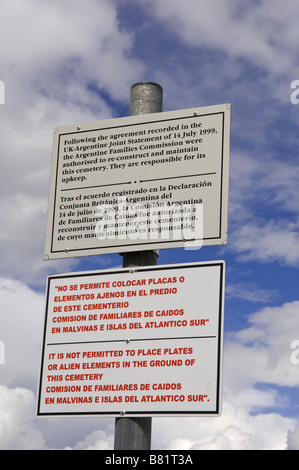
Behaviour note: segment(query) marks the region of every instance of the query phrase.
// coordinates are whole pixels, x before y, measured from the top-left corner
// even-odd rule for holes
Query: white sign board
[[[223,329],[224,261],[187,264],[56,275],[48,277],[45,325],[37,412],[39,416],[56,415],[97,415],[120,416],[220,415],[221,409],[221,382]]]
[[[85,124],[59,127],[55,128],[54,138],[44,259],[50,259],[177,247],[195,248],[204,245],[217,245],[227,243],[227,227],[229,164],[230,104],[129,117]]]

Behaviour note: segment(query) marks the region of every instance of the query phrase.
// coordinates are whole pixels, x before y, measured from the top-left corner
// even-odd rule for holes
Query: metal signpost
[[[48,276],[46,311],[37,415],[98,415],[115,417],[115,450],[146,450],[151,448],[151,416],[218,416],[221,411],[221,379],[223,331],[224,261],[163,266],[156,266],[160,249],[184,247],[188,249],[227,243],[230,112],[229,104],[162,113],[162,87],[152,82],[141,82],[131,86],[130,117],[55,128],[54,136],[44,260],[112,253],[123,255],[123,269]]]
[[[115,420],[114,450],[128,450],[132,449],[137,450],[151,450],[151,440],[152,420],[151,416],[147,417],[136,417],[128,418],[124,416],[121,418],[117,417]],[[130,98],[130,115],[134,116],[145,115],[162,112],[163,104],[163,90],[161,86],[150,81],[149,83],[137,83],[131,87]],[[156,265],[158,257],[158,250],[153,250],[130,252],[123,252],[123,268],[130,267]]]

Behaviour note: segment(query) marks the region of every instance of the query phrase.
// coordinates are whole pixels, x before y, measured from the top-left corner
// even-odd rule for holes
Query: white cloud
[[[107,449],[111,443],[111,433],[108,420],[101,420],[102,431],[91,432],[96,424],[93,419],[89,424],[88,420],[81,419],[77,429],[72,429],[69,419],[59,424],[56,419],[47,421],[36,417],[37,395],[41,357],[41,345],[43,333],[45,300],[45,295],[37,293],[23,283],[8,279],[0,278],[0,339],[4,346],[5,352],[5,362],[0,364],[0,449],[25,449],[62,448],[62,441],[67,446],[82,449],[92,448],[97,449]],[[87,436],[78,441],[78,436],[84,436],[84,431]]]
[[[293,0],[286,2],[282,0],[277,1],[274,7],[273,2],[267,0],[260,2],[252,2],[246,4],[235,1],[211,0],[187,0],[183,3],[178,0],[167,2],[160,0],[148,0],[149,4],[153,6],[157,18],[161,19],[187,43],[194,46],[220,49],[231,58],[237,58],[246,59],[272,73],[284,74],[288,70],[296,71],[296,51],[297,24],[298,3]]]
[[[84,440],[77,442],[73,449],[74,450],[109,450],[113,449],[114,437],[113,435],[107,435],[103,430],[99,430],[93,432],[84,438]]]
[[[286,446],[286,437],[289,429],[294,427],[294,421],[288,418],[284,418],[276,413],[262,414],[253,417],[243,412],[239,413],[234,408],[232,416],[230,416],[226,427],[214,436],[210,441],[201,445],[195,444],[193,449],[204,450],[285,450]],[[234,423],[233,425],[228,423]]]
[[[218,418],[196,418],[165,420],[154,420],[153,442],[157,449],[176,449],[183,448],[205,450],[263,450],[283,450],[287,448],[287,441],[289,435],[289,446],[298,446],[296,420],[283,415],[285,409],[293,406],[287,392],[288,388],[297,387],[299,382],[299,368],[291,363],[291,342],[298,337],[299,302],[291,302],[278,307],[267,307],[248,317],[249,327],[237,332],[227,334],[224,343],[223,400],[222,416]],[[279,391],[276,386],[285,387],[285,392]]]
[[[287,221],[282,220],[278,222],[273,221],[265,222],[263,225],[256,222],[248,223],[235,230],[232,241],[232,248],[235,252],[240,254],[239,259],[243,261],[254,260],[265,263],[277,261],[284,265],[293,266],[298,266],[299,260],[299,235],[298,226],[294,226],[294,224]]]
[[[37,387],[37,378],[39,370],[44,314],[44,296],[35,292],[25,285],[21,283],[7,279],[0,278],[0,302],[1,306],[0,321],[0,339],[4,343],[5,351],[5,364],[1,366],[1,383],[10,386],[24,386],[35,391]]]
[[[237,253],[241,261],[254,260],[265,263],[276,261],[289,266],[297,266],[299,261],[299,221],[298,202],[299,192],[298,188],[299,166],[289,161],[280,161],[267,155],[260,156],[253,156],[245,154],[234,154],[232,158],[230,182],[230,200],[229,204],[230,242],[228,249]]]
[[[283,416],[285,410],[290,404],[288,394],[282,395],[274,386],[297,387],[299,378],[298,366],[291,363],[291,343],[298,338],[298,328],[299,302],[285,303],[279,307],[265,307],[248,318],[248,327],[226,335],[224,355],[223,412],[221,418],[173,418],[153,419],[152,448],[161,449],[204,449],[217,448],[266,449],[285,448],[288,432],[295,428],[295,420]],[[69,431],[66,443],[65,434],[70,422],[65,420],[58,426],[59,422],[36,422],[34,417],[36,406],[34,393],[37,389],[39,370],[44,313],[44,296],[33,291],[24,284],[2,278],[0,285],[0,303],[2,307],[0,318],[0,339],[5,343],[5,364],[1,366],[0,409],[5,407],[5,413],[0,415],[0,435],[8,429],[2,446],[7,448],[26,447],[33,448],[51,447],[62,448],[60,442],[64,442],[64,448],[87,449],[111,449],[113,445],[113,432],[109,420],[102,420],[95,431],[95,421],[81,425],[80,432]],[[62,432],[64,437],[49,443],[50,429],[59,437]],[[20,430],[13,439],[13,434],[16,427]],[[263,389],[258,388],[259,383],[265,384]],[[24,410],[17,414],[19,407]]]
[[[288,436],[288,441],[287,450],[299,450],[299,426],[296,426],[295,429],[289,431]]]
[[[17,0],[4,0],[1,4],[0,37],[1,43],[10,45],[2,53],[2,69],[8,71],[17,66],[20,83],[26,84],[30,78],[33,85],[48,94],[55,92],[61,99],[70,91],[74,91],[73,98],[80,100],[80,92],[86,97],[85,85],[94,83],[105,89],[119,99],[126,97],[128,86],[128,80],[132,79],[133,73],[140,70],[141,64],[129,57],[132,41],[132,37],[128,34],[120,31],[115,8],[112,3],[106,0],[88,0],[83,4],[78,0],[74,0],[71,5],[66,1],[55,0],[50,3],[45,1],[31,0],[24,2]]]
[[[243,299],[252,302],[257,302],[266,303],[273,302],[277,298],[278,292],[274,290],[266,290],[259,288],[257,284],[253,283],[230,283],[226,282],[226,297],[229,299]]]
[[[280,210],[288,214],[292,214],[297,217],[299,214],[297,200],[298,202],[299,191],[297,182],[299,177],[299,168],[295,161],[291,161],[292,155],[285,155],[284,161],[278,159],[269,154],[255,153],[250,154],[242,153],[232,153],[231,157],[230,176],[230,216],[233,221],[242,222],[252,220],[252,216],[259,213],[260,205],[269,210]]]
[[[0,275],[16,276],[30,282],[37,282],[42,273],[62,266],[73,266],[76,261],[43,263],[43,255],[53,134],[54,126],[112,118],[115,112],[100,94],[99,90],[116,100],[129,102],[129,89],[143,70],[143,64],[130,56],[134,36],[121,30],[114,4],[106,0],[88,0],[83,3],[75,0],[71,4],[67,1],[3,0],[0,6],[0,43],[8,46],[2,48],[0,60],[0,77],[5,84],[6,96],[5,105],[1,106],[0,113],[1,141],[0,146],[1,160],[0,183],[1,262]]]
[[[46,448],[44,439],[41,432],[37,428],[34,418],[35,410],[35,397],[31,391],[23,388],[10,389],[0,384],[0,449],[5,450],[43,450]]]
[[[256,313],[251,315],[248,320],[249,327],[235,333],[228,334],[226,345],[225,360],[226,377],[231,387],[235,380],[240,384],[264,383],[290,387],[297,386],[299,381],[299,369],[291,361],[291,356],[292,352],[291,345],[292,341],[298,338],[299,334],[298,322],[299,314],[299,302],[295,301],[275,307],[266,307]],[[238,376],[235,374],[238,369]]]
[[[168,450],[182,449],[191,450],[286,450],[288,431],[295,429],[295,420],[281,416],[277,413],[260,413],[252,416],[250,406],[234,402],[233,398],[225,402],[222,416],[215,418],[182,418],[178,419],[174,418],[157,419],[153,420],[153,449]],[[252,392],[251,404],[258,406],[260,402],[261,394]],[[271,393],[264,393],[263,403],[272,403]]]
[[[0,41],[11,46],[2,51],[0,66],[0,78],[4,80],[6,88],[6,104],[0,108],[0,123],[2,131],[0,150],[2,156],[0,178],[1,264],[0,273],[35,283],[47,272],[62,269],[66,272],[76,266],[77,260],[44,263],[42,259],[45,233],[53,127],[59,125],[112,117],[114,112],[104,99],[94,90],[99,89],[116,99],[128,102],[130,85],[145,72],[145,65],[131,56],[135,36],[123,30],[117,17],[115,2],[88,0],[83,5],[77,0],[70,7],[68,2],[55,0],[49,4],[45,1],[29,0],[25,3],[18,0],[4,0],[0,7]],[[210,45],[228,50],[234,57],[240,53],[248,54],[244,45],[236,47],[236,40],[228,40],[240,28],[245,36],[256,37],[252,43],[253,50],[258,49],[260,53],[280,54],[279,47],[273,49],[270,43],[274,34],[270,26],[276,22],[282,26],[277,8],[272,5],[267,22],[265,9],[255,4],[247,8],[246,15],[232,2],[194,2],[190,0],[185,8],[180,2],[150,2],[157,7],[156,14],[167,21],[174,18],[179,32],[198,45],[203,44],[199,37],[212,38]],[[298,214],[298,168],[260,156],[233,156],[231,165],[230,214],[233,220],[252,220],[254,205],[259,197],[266,203]],[[273,260],[280,259],[287,263],[298,263],[298,243],[297,228],[283,226],[268,243],[271,226],[266,227],[250,222],[253,229],[257,228],[264,242],[258,248],[249,224],[236,232],[236,238],[231,238],[234,249],[248,259]],[[290,35],[282,28],[284,41],[293,47],[294,22],[289,5],[284,11],[283,18],[291,18]],[[279,240],[287,227],[287,237],[295,251],[295,256]],[[177,73],[176,81],[171,80],[168,93],[172,94],[183,78]],[[201,78],[205,81],[215,80],[211,64]],[[190,95],[194,101],[194,86],[188,86],[184,100]],[[257,26],[264,18],[266,22],[265,31]],[[232,67],[225,67],[223,74],[232,73]],[[257,45],[264,40],[266,45],[262,48]],[[274,224],[274,232],[278,227]]]
[[[108,433],[104,430],[94,431],[90,433],[88,431],[91,427],[81,426],[81,433],[85,432],[89,433],[82,440],[75,441],[73,446],[66,445],[65,447],[60,445],[54,446],[48,444],[47,439],[54,431],[56,435],[56,442],[64,440],[73,441],[75,437],[72,427],[74,421],[66,423],[62,423],[58,426],[56,421],[50,420],[46,423],[36,417],[36,397],[32,391],[22,387],[10,388],[0,384],[0,450],[48,450],[52,449],[65,450],[108,450],[113,449],[113,435]],[[83,423],[81,417],[81,421],[76,423],[77,428]]]
[[[104,96],[128,103],[130,85],[145,73],[146,65],[130,56],[136,38],[123,29],[116,15],[116,3],[105,0],[67,1],[25,0],[2,0],[0,7],[0,42],[8,46],[2,48],[0,60],[0,79],[5,82],[6,99],[0,110],[1,144],[0,198],[1,230],[0,305],[0,339],[5,347],[5,365],[0,364],[0,445],[4,448],[33,448],[59,447],[62,441],[65,448],[86,449],[112,449],[112,429],[102,419],[98,430],[88,422],[75,433],[69,422],[35,421],[35,392],[38,379],[44,310],[44,295],[36,293],[24,284],[11,279],[45,284],[46,273],[51,270],[67,271],[76,265],[76,260],[46,263],[42,261],[48,193],[53,126],[113,117],[115,112]],[[215,100],[224,83],[235,83],[232,94],[238,98],[238,116],[233,117],[235,135],[247,138],[255,147],[254,154],[231,155],[230,220],[232,231],[228,248],[239,255],[241,260],[278,261],[296,267],[299,261],[298,208],[298,167],[289,161],[295,155],[285,155],[283,162],[265,153],[259,143],[269,143],[270,138],[260,117],[266,117],[268,123],[278,116],[277,109],[261,106],[262,90],[267,88],[268,73],[272,73],[269,94],[276,98],[289,100],[289,84],[284,77],[296,78],[298,61],[297,44],[298,33],[297,18],[298,7],[296,1],[253,2],[240,6],[240,1],[190,0],[185,2],[149,0],[157,15],[191,47],[193,61],[198,50],[211,60],[196,64],[197,72],[196,79],[191,80],[192,70],[186,69],[184,61],[178,60],[175,67],[171,67],[171,50],[167,51],[169,68],[153,69],[153,75],[163,77],[168,85],[167,94],[186,107],[186,100],[193,107],[195,98],[201,102],[207,89],[215,88]],[[290,360],[292,341],[297,339],[298,302],[262,309],[248,319],[248,327],[227,337],[225,344],[224,397],[223,416],[215,419],[153,419],[153,444],[158,449],[256,449],[285,448],[289,434],[289,448],[299,448],[295,420],[282,416],[290,398],[287,392],[283,395],[275,389],[276,385],[291,389],[298,386],[298,368]],[[267,72],[249,100],[253,109],[260,109],[260,114],[254,120],[245,105],[242,111],[240,104],[245,93],[250,95],[243,65],[244,60]],[[266,303],[272,293],[259,289],[257,285],[239,284],[228,286],[228,296]],[[215,56],[209,55],[213,50],[221,54],[223,71],[215,74]],[[56,434],[55,446],[46,444],[51,432]],[[261,211],[261,207],[267,210],[268,220]],[[259,390],[258,383],[264,384],[265,389]],[[249,113],[244,121],[242,113]]]

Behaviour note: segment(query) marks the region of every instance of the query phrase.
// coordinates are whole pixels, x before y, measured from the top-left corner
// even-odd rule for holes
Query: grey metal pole
[[[162,112],[163,94],[163,88],[158,84],[151,82],[138,82],[131,86],[130,95],[130,116],[153,113]],[[153,265],[157,264],[158,250],[151,250],[147,251],[143,251],[127,253],[123,253],[123,267]]]
[[[133,418],[121,417],[115,419],[115,427],[114,450],[150,450],[151,446],[151,437],[152,417]],[[163,90],[161,86],[152,82],[139,82],[132,85],[130,95],[130,115],[137,115],[162,112]],[[123,255],[123,267],[127,267],[153,265],[157,265],[158,250],[149,250],[147,251],[140,251],[125,253]]]

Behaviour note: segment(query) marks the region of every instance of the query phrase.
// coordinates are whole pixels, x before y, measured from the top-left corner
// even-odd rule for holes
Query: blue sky
[[[244,3],[238,0],[111,0],[74,0],[70,3],[65,0],[2,0],[0,7],[0,78],[5,84],[5,104],[0,104],[0,180],[0,306],[0,340],[5,347],[5,364],[0,364],[0,449],[113,449],[114,419],[37,419],[35,410],[44,314],[44,300],[47,274],[112,268],[122,265],[119,254],[44,262],[43,257],[53,132],[55,126],[128,116],[130,87],[137,81],[155,81],[164,89],[163,110],[168,111],[228,103],[232,104],[228,243],[221,247],[205,247],[196,251],[173,249],[160,251],[159,264],[225,260],[227,268],[226,284],[223,389],[223,415],[219,418],[155,418],[153,422],[152,447],[157,449],[299,449],[299,415],[298,400],[299,366],[291,361],[291,343],[299,337],[299,296],[298,291],[299,235],[298,143],[299,105],[291,102],[291,83],[299,78],[298,27],[299,8],[297,0],[263,0]]]

